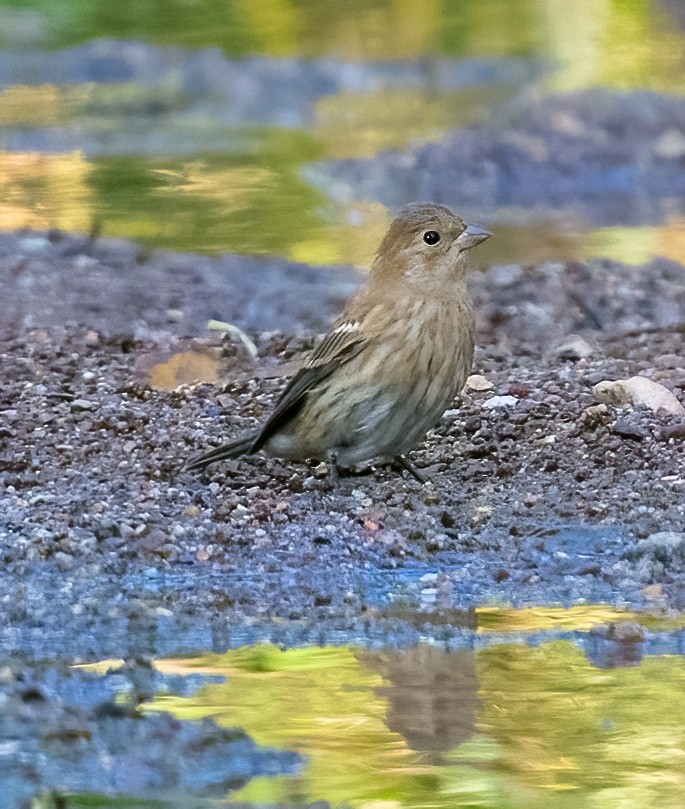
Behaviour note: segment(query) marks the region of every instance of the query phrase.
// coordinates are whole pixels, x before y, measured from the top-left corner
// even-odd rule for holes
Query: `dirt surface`
[[[685,599],[685,418],[640,407],[597,403],[593,385],[640,374],[685,400],[683,267],[665,260],[637,269],[607,262],[502,268],[472,277],[479,318],[479,342],[474,371],[484,377],[467,390],[413,458],[430,480],[425,487],[386,468],[361,470],[330,489],[324,469],[261,457],[218,465],[199,477],[180,471],[187,455],[255,423],[266,413],[284,383],[278,378],[316,338],[313,333],[292,336],[292,318],[281,331],[260,332],[265,322],[278,326],[281,311],[295,312],[319,290],[312,322],[319,331],[355,283],[354,273],[328,274],[328,288],[305,268],[247,261],[240,294],[262,300],[258,317],[235,302],[220,307],[200,258],[157,255],[150,259],[160,294],[154,297],[133,245],[89,244],[79,237],[14,234],[3,237],[3,320],[0,326],[0,642],[8,654],[96,657],[220,647],[259,636],[254,619],[299,618],[298,628],[276,630],[285,642],[343,630],[363,637],[412,636],[416,629],[393,613],[399,602],[425,614],[443,613],[458,635],[469,607],[487,602],[534,604],[586,600],[657,609],[682,609]],[[218,314],[250,331],[260,354],[255,368],[247,365],[238,344],[218,344],[221,385],[184,386],[168,393],[150,388],[144,372],[159,355],[193,348],[211,351],[196,324]],[[284,276],[280,296],[263,293],[264,274],[271,278]],[[54,304],[58,289],[71,290]]]

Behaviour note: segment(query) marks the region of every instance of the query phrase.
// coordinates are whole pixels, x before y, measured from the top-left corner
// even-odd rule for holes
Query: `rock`
[[[77,399],[71,402],[70,408],[72,412],[86,412],[91,411],[96,409],[96,404],[90,400],[82,399]]]
[[[641,440],[647,437],[647,433],[638,425],[626,419],[619,418],[613,423],[611,428],[613,432],[623,438],[626,438],[634,440]]]
[[[653,147],[654,154],[658,157],[668,159],[682,159],[685,155],[685,135],[677,127],[671,127],[662,134],[656,141]]]
[[[553,350],[554,355],[561,359],[577,361],[578,360],[588,358],[593,355],[593,349],[587,340],[577,335],[571,335],[568,340],[557,347]]]
[[[638,574],[643,581],[661,580],[669,574],[676,573],[681,570],[685,564],[685,533],[670,531],[664,531],[651,534],[647,539],[640,541],[634,553],[637,560],[637,566]]]
[[[611,418],[610,412],[606,404],[598,404],[586,408],[581,418],[580,423],[584,429],[591,429],[608,424]]]
[[[492,390],[494,386],[487,378],[479,374],[472,374],[467,379],[465,385],[465,390],[480,391],[485,391]]]
[[[509,395],[498,395],[490,398],[483,402],[482,407],[486,409],[494,409],[515,406],[519,401],[516,397]]]
[[[680,423],[674,424],[663,427],[660,432],[661,439],[667,441],[671,439],[678,440],[685,440],[685,422]]]
[[[602,381],[596,384],[592,390],[594,396],[597,401],[615,405],[631,404],[635,406],[644,406],[657,413],[668,415],[685,415],[685,409],[673,393],[662,385],[645,377],[634,376],[627,379],[622,379],[614,381]]]

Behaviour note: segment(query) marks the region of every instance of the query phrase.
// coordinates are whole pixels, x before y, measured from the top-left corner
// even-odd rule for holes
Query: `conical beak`
[[[474,224],[468,224],[465,231],[458,237],[457,241],[459,244],[462,251],[472,248],[491,237],[493,234],[481,226]]]

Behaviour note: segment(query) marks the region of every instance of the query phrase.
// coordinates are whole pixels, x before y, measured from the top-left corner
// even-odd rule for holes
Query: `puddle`
[[[96,2],[87,8],[72,0],[33,0],[19,9],[0,6],[4,85],[0,89],[0,228],[66,229],[88,233],[97,222],[105,235],[133,238],[153,247],[213,254],[229,252],[278,255],[314,264],[368,263],[389,215],[383,207],[351,202],[330,180],[323,189],[307,178],[312,161],[372,157],[391,147],[410,151],[420,144],[440,140],[455,127],[495,123],[512,100],[526,95],[600,87],[685,94],[680,59],[685,36],[669,3],[591,3],[592,13],[528,0],[512,5],[509,0],[338,4],[327,0],[315,7],[291,2],[268,8],[243,0],[217,5],[209,0],[193,1],[194,26],[187,25],[187,2],[171,1],[160,16],[155,3],[108,16]],[[552,226],[544,218],[513,229],[495,213],[489,223],[499,236],[486,247],[505,263],[608,257],[636,263],[657,254],[684,261],[681,218],[643,228],[595,229],[579,221]],[[676,129],[672,129],[669,149],[683,149]],[[113,48],[106,38],[130,40]]]
[[[197,657],[157,659],[153,668],[113,661],[77,668],[84,693],[110,694],[119,705],[148,693],[142,708],[146,717],[168,714],[194,728],[203,720],[245,738],[274,763],[268,774],[255,771],[244,783],[212,788],[213,805],[258,805],[378,807],[538,807],[548,809],[595,807],[680,807],[685,781],[683,722],[678,710],[685,683],[685,636],[682,621],[596,605],[516,610],[486,606],[476,610],[476,628],[460,648],[449,649],[435,637],[408,647],[371,649],[352,644],[284,649],[267,643]],[[77,791],[66,792],[64,806],[123,806],[124,788],[118,800],[87,798]],[[152,806],[168,806],[162,789],[136,787],[127,799],[152,799]],[[202,790],[186,785],[186,806],[205,806]],[[198,781],[206,771],[201,755],[196,762]]]

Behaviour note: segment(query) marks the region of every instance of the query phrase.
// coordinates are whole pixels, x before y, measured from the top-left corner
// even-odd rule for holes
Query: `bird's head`
[[[396,283],[402,281],[430,286],[449,284],[465,275],[466,265],[465,258],[469,250],[489,238],[492,234],[480,226],[466,223],[445,206],[431,203],[418,203],[404,207],[392,223],[379,248],[371,270],[372,278]]]

